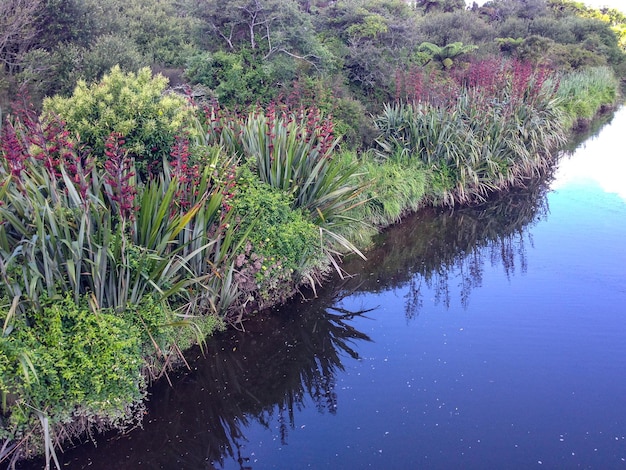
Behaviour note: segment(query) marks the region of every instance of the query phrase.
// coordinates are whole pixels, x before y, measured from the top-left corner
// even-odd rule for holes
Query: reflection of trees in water
[[[426,288],[434,292],[434,301],[448,308],[457,290],[461,305],[467,306],[471,292],[482,284],[485,264],[501,265],[508,278],[517,271],[525,272],[527,268],[526,250],[533,240],[527,228],[548,214],[546,194],[548,185],[540,182],[521,191],[510,192],[480,206],[443,212],[425,211],[390,229],[377,241],[376,248],[367,253],[368,261],[364,262],[353,259],[344,266],[347,271],[362,273],[352,281],[359,284],[358,291],[375,292],[408,286],[405,305],[406,313],[409,318],[418,314],[423,304],[422,293]]]
[[[278,437],[286,444],[289,431],[296,425],[294,413],[312,404],[319,412],[334,414],[338,406],[335,388],[336,373],[344,368],[341,361],[346,357],[359,358],[355,344],[370,337],[350,326],[350,319],[366,312],[349,312],[331,306],[341,300],[329,293],[313,302],[305,303],[294,302],[280,313],[259,317],[245,323],[245,331],[230,331],[210,339],[205,357],[198,352],[196,358],[189,361],[192,371],[182,371],[174,381],[175,387],[160,382],[153,389],[154,400],[150,403],[143,430],[136,430],[116,441],[100,442],[97,448],[83,446],[64,455],[65,462],[72,468],[88,467],[92,469],[171,468],[208,469],[223,465],[225,459],[234,459],[243,468],[252,468],[244,450],[246,426],[256,421],[269,429],[278,428]]]

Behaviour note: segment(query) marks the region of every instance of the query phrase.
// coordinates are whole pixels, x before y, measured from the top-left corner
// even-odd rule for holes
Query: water
[[[540,184],[479,208],[448,213],[422,213],[385,233],[366,261],[348,260],[344,267],[356,276],[345,281],[334,280],[312,300],[295,299],[289,306],[244,324],[245,331],[231,331],[210,341],[206,358],[198,352],[190,358],[192,369],[173,376],[174,388],[163,382],[154,388],[144,427],[123,437],[99,436],[96,449],[89,443],[62,455],[65,468],[262,469],[331,468],[337,469],[564,468],[626,469],[626,180],[623,130],[626,126],[626,109],[620,110],[610,124],[562,160],[549,188]]]

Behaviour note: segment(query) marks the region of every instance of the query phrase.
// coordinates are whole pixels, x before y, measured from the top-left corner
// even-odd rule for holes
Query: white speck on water
[[[538,464],[541,465],[542,465],[543,462],[540,460],[538,460]]]

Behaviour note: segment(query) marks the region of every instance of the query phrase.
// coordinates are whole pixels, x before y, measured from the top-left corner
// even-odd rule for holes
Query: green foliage
[[[362,186],[357,177],[358,162],[354,160],[336,160],[332,154],[338,142],[333,135],[332,121],[323,118],[317,109],[301,109],[296,113],[270,106],[266,114],[254,111],[246,117],[225,113],[217,107],[208,108],[205,112],[204,132],[207,143],[226,145],[230,152],[241,154],[251,160],[258,178],[272,187],[289,195],[293,209],[301,209],[319,227],[323,241],[322,246],[329,260],[334,263],[337,249],[361,253],[352,243],[341,235],[341,226],[354,223],[347,215],[352,206],[359,203],[359,196]]]
[[[352,96],[345,85],[328,78],[303,77],[293,82],[288,90],[287,101],[292,108],[301,107],[305,108],[318,107],[324,116],[332,116],[334,134],[341,140],[339,144],[342,149],[355,149],[364,150],[369,148],[374,138],[374,131],[370,116],[362,102]]]
[[[466,5],[465,4],[464,0],[416,0],[415,5],[420,8],[424,9],[425,13],[429,13],[437,11],[442,12],[451,12],[455,10],[464,9]]]
[[[246,165],[240,169],[237,181],[237,191],[232,203],[234,216],[239,222],[239,234],[236,238],[246,235],[242,240],[235,263],[236,272],[235,279],[244,294],[242,299],[254,297],[258,306],[286,298],[301,278],[313,268],[321,265],[325,257],[322,249],[319,230],[300,209],[292,209],[292,197],[283,191],[272,187],[258,179]]]
[[[8,385],[13,401],[9,418],[9,434],[21,432],[38,420],[36,414],[37,410],[50,418],[53,429],[76,415],[86,418],[86,429],[100,419],[103,425],[122,427],[128,419],[137,418],[127,415],[131,405],[138,403],[145,394],[145,383],[141,372],[142,362],[138,329],[116,316],[105,312],[94,315],[86,305],[77,306],[69,296],[50,303],[30,319],[32,327],[20,327],[12,334],[0,340],[0,362],[3,366],[3,383]],[[24,370],[14,359],[16,351],[27,351],[36,372],[36,380],[25,375]]]
[[[298,209],[292,210],[292,199],[288,194],[265,183],[260,181],[247,167],[243,167],[237,181],[237,192],[233,202],[235,217],[241,219],[240,230],[245,231],[246,227],[254,225],[254,229],[250,233],[247,238],[257,252],[265,258],[280,258],[284,267],[293,271],[302,271],[316,263],[320,255],[318,228]],[[256,223],[258,219],[263,220],[263,224]]]
[[[190,124],[191,111],[187,106],[184,98],[171,94],[164,94],[168,81],[162,76],[153,77],[148,68],[143,68],[137,73],[125,73],[116,65],[100,82],[90,85],[83,81],[79,82],[72,96],[68,98],[57,96],[44,100],[44,111],[49,116],[59,115],[66,124],[69,131],[78,136],[82,142],[90,146],[99,159],[104,154],[106,138],[113,132],[122,134],[126,141],[126,147],[132,156],[136,158],[139,168],[143,171],[149,164],[158,165],[167,157],[174,142],[174,137]]]
[[[189,81],[193,84],[200,84],[209,88],[214,96],[221,104],[233,107],[257,102],[267,103],[277,95],[278,91],[273,75],[273,69],[270,61],[262,62],[248,51],[234,53],[218,51],[212,54],[204,52],[190,58],[185,73]]]
[[[351,205],[358,190],[353,177],[357,169],[356,165],[345,168],[335,165],[331,155],[337,143],[332,133],[332,123],[328,120],[321,120],[317,110],[311,108],[308,113],[281,115],[270,111],[268,115],[258,114],[250,114],[243,130],[242,140],[245,154],[256,157],[256,167],[260,179],[275,188],[288,192],[294,199],[293,208],[301,208],[309,213],[317,224],[330,223]]]
[[[359,186],[355,177],[358,170],[358,162],[336,162],[332,155],[339,141],[334,135],[332,121],[322,116],[317,108],[301,109],[297,112],[278,109],[272,103],[265,114],[255,110],[245,117],[226,113],[214,106],[206,109],[203,130],[207,143],[226,146],[228,152],[241,154],[253,161],[258,178],[274,188],[285,192],[293,198],[292,207],[303,209],[316,224],[327,226],[338,223],[347,209],[354,203],[359,191]]]
[[[101,35],[91,44],[89,48],[82,51],[80,62],[75,65],[84,81],[89,83],[101,80],[108,72],[115,73],[111,70],[117,66],[123,71],[137,73],[147,61],[140,51],[136,44],[120,34],[113,33]]]
[[[1,424],[1,437],[14,439],[19,426],[38,423],[55,432],[60,421],[73,416],[120,427],[130,404],[142,397],[143,383],[138,369],[155,378],[181,354],[179,350],[199,341],[234,315],[283,300],[298,281],[310,280],[345,250],[359,251],[351,241],[367,231],[361,223],[388,225],[426,202],[449,205],[484,199],[490,191],[525,183],[547,165],[549,152],[563,141],[563,128],[615,101],[618,80],[602,64],[620,70],[626,63],[618,41],[624,37],[624,18],[611,11],[595,11],[565,0],[515,2],[496,0],[468,11],[459,0],[420,1],[416,10],[403,1],[364,0],[308,3],[291,0],[221,1],[125,0],[48,0],[32,16],[25,16],[11,47],[0,47],[0,104],[2,111],[21,83],[32,86],[34,102],[58,89],[68,93],[82,77],[72,96],[47,99],[44,120],[3,121],[0,154],[0,287],[4,317],[0,349]],[[288,107],[242,115],[208,107],[203,123],[195,122],[184,98],[164,94],[167,82],[141,66],[187,66],[186,79],[209,89],[209,96],[240,110],[251,103],[268,103],[289,87]],[[545,85],[542,74],[523,67],[519,76],[500,64],[490,65],[506,81],[479,84],[483,72],[471,75],[475,63],[454,64],[461,53],[484,57],[499,46],[504,53],[555,69],[580,71],[562,76],[555,96],[557,78]],[[367,149],[371,128],[368,116],[393,99],[393,70],[409,75],[431,59],[443,65],[425,82],[398,79],[398,97],[414,98],[415,102],[386,106],[377,119],[379,155],[338,152],[352,146]],[[112,68],[99,84],[86,85]],[[58,113],[71,135],[53,118]]]
[[[619,91],[619,83],[609,67],[596,67],[566,74],[560,78],[557,96],[559,100],[559,107],[563,110],[565,117],[565,126],[572,127],[579,120],[590,120],[604,107],[614,105]]]
[[[471,86],[463,86],[456,91],[450,90],[443,102],[439,96],[416,103],[387,106],[383,114],[375,120],[381,132],[380,142],[383,157],[400,160],[420,159],[433,170],[433,183],[443,192],[432,195],[436,204],[454,204],[482,200],[492,191],[522,184],[524,180],[538,173],[547,166],[550,152],[564,142],[565,138],[560,111],[554,98],[554,85],[544,83],[545,75],[538,73],[532,74],[527,66],[515,62],[510,69],[503,63],[499,73],[496,64],[478,65],[469,71],[466,80]]]
[[[420,31],[421,35],[420,40],[416,45],[422,42],[429,42],[441,46],[457,42],[465,44],[484,44],[492,41],[495,36],[494,28],[481,18],[469,11],[461,10],[456,10],[452,12],[428,14],[420,25]]]
[[[204,303],[198,311],[216,313],[228,308],[227,295],[233,294],[225,274],[230,268],[233,247],[231,243],[236,224],[229,224],[230,216],[222,206],[222,197],[228,183],[222,171],[228,171],[230,163],[217,152],[195,155],[205,166],[201,169],[190,161],[190,153],[184,142],[179,142],[161,177],[140,186],[136,181],[132,164],[118,139],[108,140],[104,170],[76,154],[72,142],[64,140],[65,131],[44,130],[39,123],[23,124],[7,122],[5,129],[0,174],[4,183],[0,197],[0,274],[4,282],[0,287],[7,298],[19,300],[17,313],[41,308],[43,297],[52,298],[61,293],[71,292],[76,302],[84,295],[90,295],[93,311],[108,307],[120,312],[139,303],[145,295],[158,295],[161,302],[185,300]],[[37,135],[48,136],[39,146],[26,146]]]
[[[108,352],[107,347],[115,348],[118,331],[128,334],[139,371],[145,366],[148,374],[157,378],[181,353],[179,348],[203,341],[204,336],[221,325],[216,316],[211,319],[197,318],[200,314],[224,312],[237,294],[228,273],[232,271],[232,257],[238,246],[231,244],[235,227],[222,203],[229,163],[218,150],[194,151],[194,160],[184,142],[178,142],[162,176],[139,186],[119,136],[107,141],[107,159],[102,170],[88,156],[77,154],[65,130],[56,122],[45,124],[25,116],[25,121],[6,120],[0,141],[0,260],[1,292],[11,306],[4,308],[3,335],[6,339],[0,369],[3,376],[0,395],[19,426],[33,425],[33,414],[53,426],[74,416],[90,418],[101,413],[116,425],[130,406],[129,385],[120,384],[120,377],[138,380],[125,369],[125,352],[118,349]],[[107,363],[115,353],[122,362],[114,367]],[[101,410],[95,399],[106,393]],[[15,403],[15,394],[26,397],[23,402]],[[49,364],[58,364],[62,371],[50,370]],[[199,161],[206,165],[202,171],[194,165]],[[119,389],[117,398],[107,386]],[[125,319],[112,320],[111,312]],[[57,397],[67,392],[67,401]],[[45,389],[37,388],[43,380]],[[181,306],[173,312],[171,305]]]
[[[388,159],[379,161],[367,153],[362,158],[363,180],[370,182],[362,194],[364,203],[354,208],[352,216],[355,220],[366,220],[376,227],[384,227],[400,221],[402,216],[415,211],[424,204],[429,172],[419,161]]]
[[[425,42],[419,45],[418,51],[427,53],[430,60],[435,60],[441,64],[445,69],[449,69],[454,63],[453,59],[465,54],[467,54],[477,49],[478,47],[474,45],[465,45],[461,42],[456,42],[448,44],[444,46],[438,46],[429,42]]]

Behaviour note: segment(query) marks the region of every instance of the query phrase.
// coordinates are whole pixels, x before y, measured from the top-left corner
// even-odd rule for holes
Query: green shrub
[[[171,94],[164,94],[168,80],[159,75],[153,77],[149,68],[143,68],[137,73],[125,73],[116,65],[100,82],[89,85],[84,81],[79,81],[72,96],[68,98],[57,96],[44,100],[44,113],[48,115],[58,115],[66,124],[67,128],[71,133],[80,137],[80,141],[91,147],[98,158],[104,158],[105,143],[110,134],[114,132],[122,135],[126,142],[126,148],[135,159],[139,170],[143,171],[150,165],[160,165],[163,159],[169,155],[175,136],[190,126],[192,112],[183,97]]]
[[[187,313],[187,309],[181,312],[172,310],[167,303],[160,301],[157,295],[147,295],[142,298],[140,303],[130,306],[120,314],[123,319],[138,331],[141,347],[141,355],[145,363],[146,372],[151,379],[160,377],[172,363],[179,361],[181,352],[196,344],[203,345],[205,338],[214,333],[224,328],[224,324],[217,315],[204,315],[200,312]]]
[[[303,275],[313,267],[319,265],[324,258],[318,227],[310,221],[301,209],[292,209],[292,197],[282,190],[274,188],[258,179],[248,167],[243,167],[238,177],[236,194],[232,202],[233,214],[239,225],[239,234],[246,234],[235,262],[236,273],[235,280],[246,296],[257,295],[265,302],[284,297],[291,292],[294,282],[299,282]],[[258,293],[252,292],[258,289]]]
[[[136,73],[147,62],[145,58],[141,53],[136,43],[128,40],[128,38],[118,34],[106,34],[98,37],[88,50],[84,51],[79,68],[82,72],[82,78],[87,82],[91,82],[101,80],[105,74],[117,66],[123,71]]]
[[[145,383],[141,372],[143,363],[140,351],[140,336],[137,328],[117,316],[104,312],[95,315],[86,304],[78,306],[69,296],[53,300],[42,310],[31,315],[29,328],[23,325],[0,339],[0,370],[3,384],[8,384],[12,402],[6,428],[2,432],[7,437],[16,436],[39,423],[38,413],[46,416],[53,431],[71,419],[79,417],[83,419],[82,425],[57,436],[61,440],[74,437],[74,433],[83,433],[96,423],[103,427],[122,427],[130,420],[137,417],[129,416],[130,409],[144,397]],[[22,367],[16,358],[20,353],[27,352],[33,367],[30,376],[26,375],[28,368]]]
[[[273,76],[277,71],[273,69],[271,60],[262,61],[254,56],[251,52],[245,50],[238,52],[226,52],[218,51],[211,54],[204,52],[192,56],[189,60],[184,74],[192,84],[200,84],[209,88],[214,96],[220,103],[231,107],[235,107],[255,103],[267,103],[277,95],[279,91]]]

